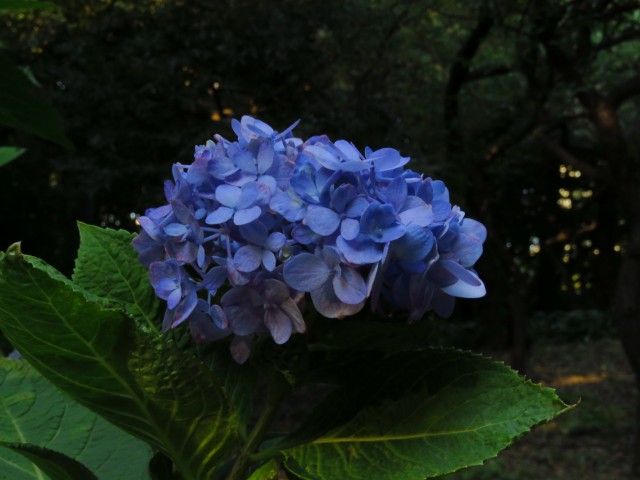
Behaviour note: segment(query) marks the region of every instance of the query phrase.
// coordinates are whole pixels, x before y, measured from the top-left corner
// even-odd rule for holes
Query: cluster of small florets
[[[304,141],[291,134],[296,123],[280,134],[261,121],[246,116],[231,124],[239,140],[232,142],[216,135],[213,140],[196,147],[193,163],[173,165],[173,181],[165,182],[166,205],[147,210],[138,220],[143,229],[133,242],[143,264],[149,268],[150,279],[157,295],[167,302],[164,329],[188,322],[196,341],[213,341],[232,334],[231,353],[240,364],[248,358],[252,336],[269,331],[276,344],[286,343],[292,334],[306,331],[301,307],[308,292],[316,310],[326,318],[340,318],[358,313],[369,299],[372,310],[382,314],[400,311],[408,312],[409,321],[415,321],[431,310],[444,317],[451,315],[455,297],[477,298],[484,295],[485,287],[472,267],[480,256],[486,235],[485,227],[451,205],[445,184],[404,168],[410,159],[390,148],[360,152],[351,142],[317,136]]]

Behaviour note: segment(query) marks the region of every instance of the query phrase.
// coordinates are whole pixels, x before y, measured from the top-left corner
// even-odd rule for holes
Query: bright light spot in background
[[[541,250],[540,241],[539,237],[535,236],[531,236],[529,240],[530,240],[529,250],[530,256],[534,256],[540,252]]]
[[[572,200],[569,198],[561,198],[557,200],[557,204],[562,208],[565,209],[571,209],[572,207]]]

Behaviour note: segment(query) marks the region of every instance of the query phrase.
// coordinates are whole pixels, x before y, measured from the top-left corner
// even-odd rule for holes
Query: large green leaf
[[[86,466],[59,452],[36,446],[29,444],[8,444],[0,441],[0,446],[10,449],[21,455],[26,459],[34,464],[52,480],[99,480]],[[103,451],[109,453],[109,445],[104,445]],[[40,477],[30,477],[33,478],[42,478]]]
[[[0,258],[0,327],[11,342],[32,365],[57,386],[79,401],[117,425],[160,449],[173,459],[185,479],[208,479],[219,464],[228,459],[236,443],[238,422],[218,381],[204,365],[192,356],[183,354],[170,341],[169,337],[141,330],[135,321],[120,310],[105,308],[102,304],[91,302],[57,272],[36,259],[23,255],[14,247]]]
[[[57,7],[54,3],[42,1],[32,0],[0,0],[0,12],[5,11],[25,10],[32,9],[41,9],[45,10],[57,8]]]
[[[415,480],[442,475],[467,466],[480,464],[506,447],[516,438],[538,423],[548,420],[568,409],[552,390],[531,383],[503,364],[469,353],[452,350],[434,349],[352,360],[345,354],[343,362],[335,362],[343,375],[344,384],[320,404],[308,423],[291,440],[308,439],[307,443],[284,450],[286,468],[304,479],[346,479]]]
[[[122,230],[105,229],[90,225],[79,223],[80,243],[76,265],[72,279],[74,284],[95,295],[121,303],[129,315],[145,323],[154,330],[160,326],[157,317],[159,302],[149,282],[147,269],[139,262],[137,254],[130,244],[135,234]]]
[[[26,74],[14,65],[4,53],[0,52],[0,124],[30,133],[68,148],[73,148],[72,144],[65,136],[61,126],[60,118],[55,110],[39,93]]]
[[[23,154],[27,149],[15,147],[0,147],[0,167],[14,160]]]
[[[75,460],[86,466],[103,480],[126,478],[137,479],[147,478],[147,464],[151,457],[151,450],[146,444],[115,427],[102,418],[61,393],[26,362],[0,358],[0,444],[5,448],[0,448],[0,478],[17,480],[43,478],[42,473],[27,460],[16,456],[16,452],[40,462],[72,471],[82,471],[73,461]],[[72,460],[64,461],[65,456]]]

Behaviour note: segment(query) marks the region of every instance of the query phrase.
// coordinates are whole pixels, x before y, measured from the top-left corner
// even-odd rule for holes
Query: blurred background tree
[[[11,130],[0,130],[0,145],[28,146],[25,156],[0,170],[0,201],[5,205],[0,247],[22,238],[25,249],[70,273],[77,244],[75,220],[135,230],[135,219],[146,207],[162,203],[162,181],[169,176],[172,161],[190,161],[194,144],[202,144],[216,132],[231,137],[230,118],[250,113],[282,130],[301,117],[300,136],[324,132],[334,139],[349,138],[359,147],[395,146],[414,159],[414,169],[446,181],[461,208],[488,226],[487,250],[478,267],[490,293],[480,302],[461,303],[449,325],[472,325],[472,334],[459,341],[494,348],[510,347],[513,366],[524,372],[531,329],[557,329],[558,324],[530,323],[541,312],[584,311],[583,322],[593,327],[594,318],[613,318],[636,376],[640,369],[640,6],[636,0],[428,0],[284,0],[279,2],[238,0],[90,0],[57,0],[58,10],[18,12],[0,17],[0,38],[17,64],[28,66],[65,121],[66,134],[77,148],[72,152]]]

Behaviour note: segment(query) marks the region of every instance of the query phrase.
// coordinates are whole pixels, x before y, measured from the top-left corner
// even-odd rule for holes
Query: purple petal
[[[285,284],[278,280],[274,279],[267,279],[263,281],[264,293],[264,297],[266,302],[274,304],[279,304],[283,302],[290,297],[290,293],[289,289]]]
[[[174,328],[177,326],[189,317],[189,316],[194,310],[197,304],[198,298],[196,294],[195,290],[192,290],[177,307],[175,313],[174,321],[170,327]]]
[[[331,272],[329,268],[321,258],[309,253],[301,253],[288,260],[284,265],[284,269],[283,273],[285,282],[292,288],[299,291],[308,292],[318,289],[328,280]]]
[[[247,336],[243,336],[235,335],[230,345],[230,350],[232,357],[237,363],[242,365],[246,362],[249,357],[251,350],[250,348],[251,344],[251,337]]]
[[[293,299],[289,298],[280,304],[280,308],[288,315],[292,323],[293,330],[298,333],[305,333],[306,327],[302,314],[299,309],[297,303]]]
[[[340,163],[336,155],[323,148],[319,146],[312,145],[306,147],[303,151],[313,156],[314,159],[322,166],[331,170],[338,170],[340,167]]]
[[[283,344],[290,338],[292,331],[292,324],[287,314],[278,307],[266,309],[265,313],[264,322],[271,334],[276,344]]]
[[[340,225],[340,216],[332,210],[327,208],[314,205],[309,205],[307,208],[307,214],[305,218],[305,223],[313,231],[319,235],[328,236],[337,230]]]
[[[332,282],[326,282],[322,287],[311,292],[311,297],[316,310],[325,317],[330,318],[343,318],[354,314],[361,310],[364,305],[364,301],[359,304],[345,304],[336,296]]]

